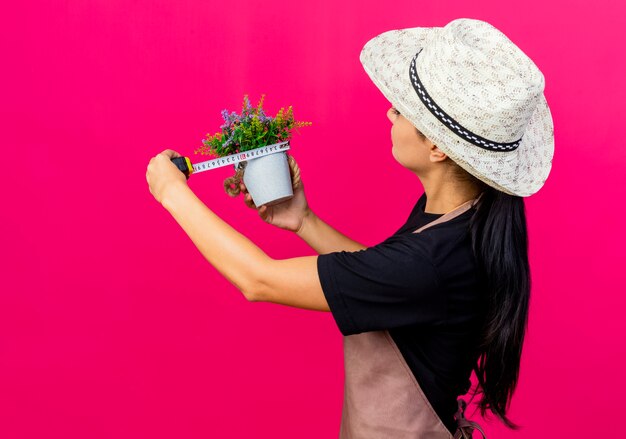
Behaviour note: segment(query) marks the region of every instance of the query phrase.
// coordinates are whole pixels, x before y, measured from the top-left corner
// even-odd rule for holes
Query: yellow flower
[[[254,114],[258,115],[260,110],[262,109],[263,102],[264,100],[265,94],[262,94],[261,98],[260,99],[259,103],[256,109],[256,113]]]

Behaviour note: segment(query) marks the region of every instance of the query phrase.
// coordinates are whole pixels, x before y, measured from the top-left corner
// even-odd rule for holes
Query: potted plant
[[[210,154],[220,157],[272,145],[290,140],[294,128],[299,132],[298,127],[309,126],[312,122],[294,121],[292,105],[286,110],[282,107],[274,117],[266,116],[263,108],[264,94],[255,108],[250,105],[248,94],[244,96],[243,107],[240,115],[234,112],[230,113],[225,109],[221,112],[224,122],[220,131],[202,140],[203,146],[193,152],[197,154]],[[287,155],[287,150],[240,162],[235,166],[236,174],[224,181],[225,191],[231,196],[237,196],[240,192],[239,184],[242,179],[256,206],[277,204],[293,197],[293,184],[290,173],[290,163],[294,163]]]

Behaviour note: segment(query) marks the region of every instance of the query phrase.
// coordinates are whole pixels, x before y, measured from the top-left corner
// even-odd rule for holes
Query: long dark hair
[[[508,427],[514,429],[520,428],[505,416],[518,381],[522,347],[527,325],[531,283],[528,256],[528,244],[524,197],[510,195],[485,184],[455,164],[456,174],[463,179],[473,181],[482,191],[470,223],[471,238],[473,249],[488,296],[486,318],[478,348],[478,360],[474,368],[478,383],[472,395],[483,394],[478,406],[483,417],[488,409]]]

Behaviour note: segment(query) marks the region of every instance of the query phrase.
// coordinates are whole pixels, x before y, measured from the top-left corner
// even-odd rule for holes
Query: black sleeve
[[[393,236],[378,245],[354,252],[341,251],[318,255],[317,267],[321,285],[333,316],[342,334],[347,335],[370,331],[388,329],[402,326],[420,324],[429,325],[443,322],[446,317],[446,306],[445,295],[438,291],[438,283],[436,271],[423,240],[420,234],[406,236]]]

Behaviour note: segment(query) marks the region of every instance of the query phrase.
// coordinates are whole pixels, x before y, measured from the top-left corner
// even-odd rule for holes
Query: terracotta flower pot
[[[264,205],[270,206],[287,200],[293,197],[293,189],[288,159],[286,151],[271,154],[261,157],[250,159],[244,162],[245,166],[243,177],[243,181],[254,202],[257,207]]]

